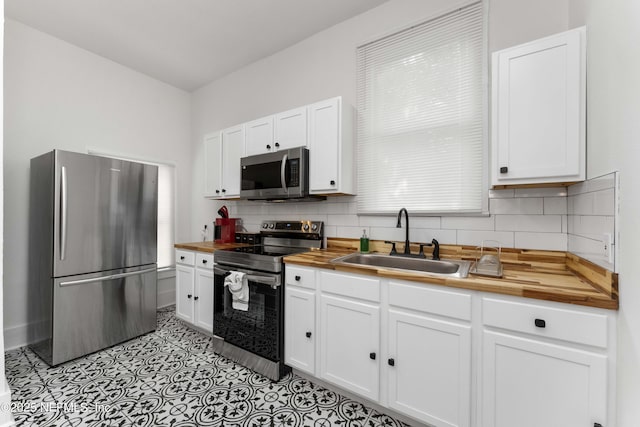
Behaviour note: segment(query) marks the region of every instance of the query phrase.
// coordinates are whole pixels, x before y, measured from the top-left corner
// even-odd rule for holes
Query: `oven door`
[[[300,198],[308,195],[308,150],[301,147],[292,149],[246,157],[241,159],[241,198],[256,200],[290,198]]]
[[[214,334],[229,343],[255,354],[278,363],[283,357],[284,336],[284,317],[283,313],[284,297],[281,274],[266,273],[216,264],[214,268]],[[224,284],[224,280],[231,270],[247,273],[249,293],[248,311],[244,311],[232,308],[232,294]]]

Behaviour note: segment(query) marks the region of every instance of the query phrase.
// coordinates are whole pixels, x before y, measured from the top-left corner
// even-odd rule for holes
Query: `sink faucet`
[[[403,211],[405,215],[406,235],[404,253],[406,255],[410,254],[409,228],[409,215],[407,210],[404,207],[399,210],[397,218],[397,223],[396,227],[401,229],[401,219],[402,213]]]

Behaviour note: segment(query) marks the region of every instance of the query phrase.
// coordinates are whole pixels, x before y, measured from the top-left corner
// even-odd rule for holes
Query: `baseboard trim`
[[[164,291],[162,292],[158,292],[157,299],[157,308],[163,308],[175,304],[175,298],[176,296],[175,289],[171,289],[171,290]]]

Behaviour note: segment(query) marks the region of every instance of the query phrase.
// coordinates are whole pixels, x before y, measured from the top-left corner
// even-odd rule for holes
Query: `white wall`
[[[13,425],[13,418],[11,413],[6,404],[11,402],[11,393],[6,380],[5,370],[4,345],[4,336],[0,333],[0,426]],[[4,182],[2,174],[3,170],[3,152],[4,140],[2,133],[4,124],[3,117],[0,117],[0,194],[3,194],[3,184]],[[3,281],[3,250],[2,246],[3,236],[3,230],[0,228],[0,308],[2,307],[3,299],[3,291],[2,287]],[[4,21],[0,25],[0,57],[3,57],[4,45]],[[3,215],[3,200],[0,198],[0,223],[2,223]],[[0,5],[0,16],[4,16],[4,1]],[[3,331],[3,320],[0,315],[0,331]],[[3,81],[3,70],[0,68],[0,81]],[[0,98],[2,97],[3,87],[0,87]],[[4,108],[0,106],[0,115]]]
[[[448,10],[456,3],[445,0],[392,0],[378,7],[319,33],[289,48],[237,71],[194,92],[192,101],[193,171],[192,238],[198,239],[203,225],[211,223],[220,203],[203,199],[203,153],[202,138],[204,134],[263,116],[342,94],[345,102],[355,106],[356,82],[356,46]],[[507,197],[513,200],[491,200],[491,218],[456,219],[435,217],[412,221],[412,239],[429,241],[434,237],[445,243],[479,244],[482,239],[495,238],[507,247],[526,247],[566,251],[566,200],[547,200],[548,206],[544,207],[545,198],[565,197],[566,191],[541,192],[527,191],[496,193],[496,198]],[[577,26],[584,24],[569,12],[569,0],[489,0],[488,28],[489,52],[566,30],[570,25]],[[260,218],[279,217],[286,215],[326,221],[329,236],[359,237],[363,228],[368,228],[373,239],[404,239],[404,230],[395,229],[393,220],[388,217],[360,217],[356,215],[354,198],[334,198],[327,202],[303,206],[275,206],[243,202],[231,203],[232,214],[248,219],[249,228],[255,228]],[[492,214],[505,214],[498,218]]]
[[[7,184],[4,195],[5,214],[4,231],[4,323],[6,348],[25,343],[25,324],[33,319],[27,319],[27,292],[29,162],[31,158],[56,148],[87,153],[87,148],[157,161],[175,162],[177,171],[177,207],[187,207],[191,202],[190,183],[191,156],[190,131],[190,94],[148,77],[14,21],[7,20],[5,25],[4,162],[4,177]],[[190,240],[190,220],[187,208],[178,208],[176,241]]]
[[[588,34],[588,163],[587,172],[590,178],[616,170],[619,171],[620,187],[619,198],[620,214],[619,265],[619,282],[620,304],[618,330],[618,373],[617,377],[618,403],[618,427],[637,427],[640,422],[640,264],[640,229],[637,224],[640,217],[640,192],[637,187],[640,182],[640,58],[638,54],[638,41],[640,37],[640,3],[636,0],[589,0],[585,9]]]

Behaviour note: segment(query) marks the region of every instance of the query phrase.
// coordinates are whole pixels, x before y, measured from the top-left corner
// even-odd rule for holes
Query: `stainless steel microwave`
[[[309,194],[309,150],[303,147],[289,149],[241,158],[241,198],[252,200],[273,200],[306,198]]]

